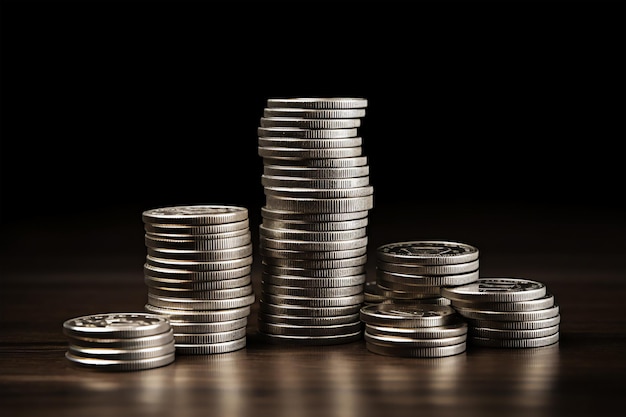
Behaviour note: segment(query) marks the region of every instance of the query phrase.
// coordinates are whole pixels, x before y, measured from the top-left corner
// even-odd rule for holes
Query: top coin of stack
[[[369,182],[369,168],[366,157],[362,153],[362,138],[357,134],[368,103],[365,98],[332,97],[328,98],[269,98],[258,128],[258,153],[263,159],[264,166],[261,180],[266,198],[262,213],[263,222],[260,226],[260,251],[263,266],[258,324],[261,337],[271,343],[289,343],[313,345],[345,343],[362,338],[362,325],[359,318],[359,310],[364,298],[368,213],[373,206],[373,188]]]
[[[224,205],[194,205],[158,208],[143,212],[147,254],[144,266],[144,279],[148,289],[148,302],[145,306],[146,311],[167,316],[174,331],[177,352],[185,354],[206,354],[230,352],[245,347],[247,322],[255,297],[251,283],[252,247],[248,210],[243,207]]]

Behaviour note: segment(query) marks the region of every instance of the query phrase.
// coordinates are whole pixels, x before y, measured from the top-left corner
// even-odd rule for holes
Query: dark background
[[[624,4],[619,2],[135,2],[60,2],[2,1],[2,76],[1,211],[4,266],[40,265],[66,267],[68,254],[108,261],[128,256],[139,269],[144,248],[141,212],[154,207],[189,204],[231,204],[249,207],[254,229],[264,198],[261,182],[262,161],[257,152],[257,129],[267,98],[297,96],[350,96],[367,98],[369,105],[360,131],[375,193],[372,225],[403,221],[408,227],[396,239],[459,238],[490,249],[517,239],[528,230],[501,229],[497,215],[515,225],[515,216],[523,216],[539,228],[560,221],[555,233],[564,233],[569,223],[585,223],[588,217],[617,223],[618,252],[623,255],[624,139]],[[547,233],[526,238],[545,242]],[[372,235],[372,245],[384,243]]]

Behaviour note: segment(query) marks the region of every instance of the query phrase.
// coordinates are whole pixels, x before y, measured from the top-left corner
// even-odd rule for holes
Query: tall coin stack
[[[176,352],[183,354],[203,354],[226,353],[246,347],[246,330],[252,305],[255,300],[251,279],[253,253],[247,208],[225,205],[194,205],[158,208],[144,211],[142,217],[144,224],[147,253],[144,269],[144,281],[148,288],[148,301],[145,307],[146,311],[167,316],[174,332]]]
[[[373,208],[373,187],[369,182],[369,168],[367,158],[362,153],[362,138],[357,134],[367,106],[365,98],[332,97],[328,98],[269,98],[258,128],[258,153],[263,159],[262,183],[266,199],[261,211],[263,221],[259,229],[262,276],[259,306],[258,327],[261,338],[270,343],[321,345],[345,343],[362,339],[362,324],[359,317],[359,310],[364,300],[365,266],[367,259],[367,228],[369,210]]]
[[[560,317],[559,307],[556,303],[554,295],[547,291],[545,284],[537,281],[519,278],[480,278],[477,282],[452,288],[442,288],[442,295],[451,300],[452,307],[468,321],[468,344],[475,346],[510,348],[530,348],[547,346],[557,343],[559,339]]]
[[[400,301],[449,305],[451,300],[441,296],[442,287],[453,287],[476,282],[479,277],[479,250],[474,246],[460,242],[429,240],[409,241],[388,243],[377,248],[376,253],[376,286],[368,285],[369,299],[373,299],[377,294],[379,300],[383,298]]]

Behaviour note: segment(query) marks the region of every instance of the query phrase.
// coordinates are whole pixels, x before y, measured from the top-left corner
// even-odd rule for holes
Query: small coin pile
[[[74,364],[84,367],[112,371],[136,371],[160,367],[171,364],[175,359],[175,343],[173,331],[167,319],[159,315],[140,313],[105,313],[78,317],[66,320],[63,324],[63,332],[69,342],[65,357]]]
[[[554,296],[542,282],[519,278],[480,278],[476,282],[456,287],[442,289],[443,296],[450,299],[452,307],[468,321],[468,343],[473,346],[509,348],[531,348],[551,345],[559,341],[560,312]]]
[[[389,300],[411,301],[415,303],[428,303],[446,305],[450,305],[450,300],[441,296],[441,288],[446,287],[452,287],[467,284],[477,281],[479,277],[479,252],[476,247],[465,243],[449,241],[424,240],[420,241],[408,241],[388,243],[376,248],[376,282],[366,286],[366,299],[370,302]]]
[[[362,151],[362,138],[357,134],[367,106],[367,99],[344,97],[318,98],[295,98],[269,98],[258,128],[258,153],[263,159],[262,183],[266,200],[261,212],[263,221],[259,228],[260,242],[259,248],[263,268],[259,305],[258,328],[261,338],[270,343],[317,345],[339,344],[362,339],[362,325],[358,313],[364,299],[368,215],[373,206],[373,187],[369,182],[369,164]]]
[[[416,357],[427,358],[442,357],[460,354],[466,350],[466,345],[468,326],[465,320],[449,305],[423,304],[407,301],[388,300],[380,303],[365,305],[360,309],[360,317],[365,325],[364,337],[367,349],[373,353],[389,356]]]
[[[143,211],[142,217],[144,224],[147,253],[144,265],[144,281],[148,288],[148,301],[145,306],[145,311],[166,316],[173,329],[177,354],[205,354],[226,353],[246,347],[246,329],[252,305],[255,300],[251,279],[253,252],[247,207],[226,205],[192,205],[159,208]]]

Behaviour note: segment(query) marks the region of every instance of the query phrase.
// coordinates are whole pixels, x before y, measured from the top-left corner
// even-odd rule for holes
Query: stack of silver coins
[[[135,371],[156,368],[171,364],[175,359],[175,343],[173,331],[166,317],[158,315],[142,313],[105,313],[78,317],[67,320],[63,323],[63,332],[68,341],[68,349],[65,355],[68,360],[74,364],[84,367],[112,371]]]
[[[476,282],[456,287],[442,289],[442,295],[451,300],[452,307],[465,318],[469,325],[468,336],[468,343],[473,346],[508,348],[531,348],[551,345],[559,341],[560,311],[553,294],[548,291],[544,283],[537,281],[519,278],[481,278]]]
[[[144,308],[148,312],[167,316],[173,329],[177,353],[186,354],[210,354],[231,352],[245,347],[248,320],[255,297],[251,281],[251,271],[253,260],[253,251],[247,208],[227,205],[194,205],[158,208],[144,211],[142,217],[144,224],[147,253],[144,269],[144,281],[148,288],[148,301]]]
[[[263,158],[263,173],[261,179],[266,199],[261,211],[263,221],[259,228],[260,242],[259,249],[263,267],[259,305],[258,328],[261,338],[270,343],[321,345],[345,343],[362,339],[362,324],[359,318],[359,310],[363,302],[366,277],[368,213],[373,207],[373,187],[369,182],[369,164],[362,150],[362,138],[357,134],[367,106],[367,99],[350,97],[306,98],[269,98],[258,128],[258,154]]]
[[[479,252],[476,247],[465,243],[449,241],[421,240],[388,243],[377,248],[376,253],[376,281],[367,286],[367,301],[372,302],[390,300],[412,301],[416,303],[428,303],[446,305],[450,305],[450,300],[441,296],[441,288],[446,287],[452,287],[471,283],[477,281],[479,277]]]
[[[400,301],[388,300],[384,302],[365,305],[360,309],[360,316],[365,326],[364,337],[367,349],[373,353],[389,356],[416,357],[428,358],[457,355],[466,351],[468,326],[461,316],[449,305],[421,304],[410,301]]]

